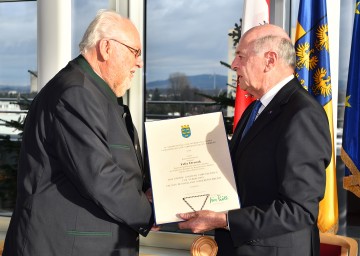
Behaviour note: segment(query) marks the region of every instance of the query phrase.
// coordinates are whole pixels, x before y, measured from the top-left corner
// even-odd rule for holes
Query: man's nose
[[[136,60],[136,65],[138,68],[142,68],[144,64],[144,63],[141,57],[139,56]]]
[[[236,61],[237,63],[236,58],[237,60],[236,56],[232,62],[231,67],[232,70],[236,71],[237,69]]]

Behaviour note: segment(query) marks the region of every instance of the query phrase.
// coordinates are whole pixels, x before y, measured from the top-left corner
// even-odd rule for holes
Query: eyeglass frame
[[[107,39],[110,40],[112,40],[128,48],[130,52],[132,52],[134,54],[135,58],[137,58],[141,56],[141,49],[136,49],[132,47],[117,40],[112,38]]]

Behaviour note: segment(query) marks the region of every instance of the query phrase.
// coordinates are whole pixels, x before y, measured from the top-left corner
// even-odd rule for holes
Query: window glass
[[[145,74],[146,102],[145,106],[146,120],[156,120],[219,111],[223,111],[225,116],[229,115],[226,107],[213,106],[214,101],[204,95],[215,97],[223,96],[230,97],[235,90],[227,84],[233,80],[231,75],[233,71],[221,63],[231,64],[234,54],[233,40],[228,34],[234,29],[235,23],[239,25],[242,14],[243,0],[213,1],[204,1],[196,0],[190,1],[152,0],[146,2],[146,39]],[[176,224],[162,225],[162,231],[179,231]]]
[[[217,1],[203,1],[197,0],[187,1],[153,0],[146,3],[146,74],[145,78],[146,84],[146,119],[160,119],[218,111],[224,109],[224,116],[228,115],[226,108],[210,106],[205,104],[215,102],[199,94],[204,94],[215,97],[222,95],[227,96],[229,68],[221,64],[220,60],[230,65],[233,57],[228,57],[230,51],[234,50],[228,33],[238,24],[242,14],[243,0]],[[235,90],[230,87],[229,93]]]
[[[90,23],[96,15],[99,9],[109,9],[109,0],[73,0],[72,3],[72,59],[79,55],[79,44],[86,29]]]
[[[1,145],[0,150],[0,215],[8,216],[14,207],[16,195],[16,173],[18,154],[20,148],[19,133],[21,131],[12,127],[5,126],[5,122],[17,122],[23,120],[26,115],[21,106],[16,103],[20,95],[29,98],[30,91],[36,90],[37,62],[37,10],[36,1],[29,1],[25,2],[0,2],[0,34],[1,36],[0,45],[0,141]]]
[[[36,71],[37,67],[37,10],[36,1],[29,1],[25,2],[0,2],[0,33],[1,37],[0,44],[0,90],[2,93],[2,97],[19,92],[25,92],[29,91],[30,81],[30,76],[29,71]],[[6,91],[4,96],[4,91]]]
[[[355,5],[354,1],[341,1],[340,20],[339,55],[339,75],[338,110],[338,127],[342,129],[343,128],[344,110],[344,105],[347,85],[349,66],[351,46],[352,39],[353,27],[354,15]]]

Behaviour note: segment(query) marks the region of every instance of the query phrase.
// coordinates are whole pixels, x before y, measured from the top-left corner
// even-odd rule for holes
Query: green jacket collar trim
[[[111,89],[107,83],[98,75],[96,74],[90,65],[84,57],[80,54],[75,60],[81,67],[84,71],[90,75],[96,82],[103,86],[110,96],[114,102],[117,102],[117,98],[115,94]]]

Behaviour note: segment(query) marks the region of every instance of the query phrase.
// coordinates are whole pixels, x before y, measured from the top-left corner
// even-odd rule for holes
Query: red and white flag
[[[249,29],[255,26],[260,25],[265,23],[269,23],[270,11],[270,0],[244,0],[243,12],[242,21],[242,26],[241,31],[242,35]],[[233,130],[235,130],[237,124],[241,116],[246,108],[254,99],[250,94],[243,90],[242,91],[238,86],[236,92],[235,104],[234,117],[234,121]]]

